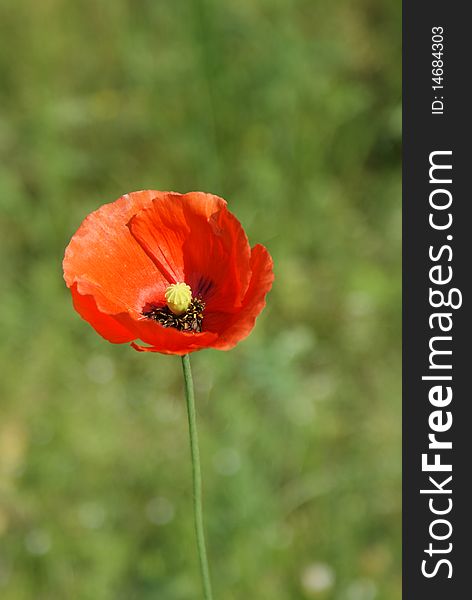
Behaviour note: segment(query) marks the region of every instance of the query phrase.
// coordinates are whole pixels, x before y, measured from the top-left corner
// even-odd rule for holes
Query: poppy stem
[[[212,600],[212,594],[210,576],[207,556],[203,523],[202,498],[202,484],[198,438],[196,419],[194,388],[189,355],[187,354],[182,357],[182,362],[185,385],[185,393],[187,408],[190,439],[190,445],[192,465],[193,485],[193,502],[197,545],[205,600]]]

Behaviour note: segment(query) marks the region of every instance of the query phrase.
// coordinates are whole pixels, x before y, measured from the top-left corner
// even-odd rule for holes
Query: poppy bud
[[[190,286],[184,283],[178,283],[176,284],[171,284],[167,289],[165,293],[165,299],[170,310],[176,315],[182,315],[188,308],[192,299],[192,292]]]

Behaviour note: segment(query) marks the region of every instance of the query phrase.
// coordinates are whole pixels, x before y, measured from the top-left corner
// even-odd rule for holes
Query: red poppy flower
[[[213,195],[197,192],[182,194],[146,190],[125,195],[112,203],[104,205],[87,217],[72,238],[66,250],[63,265],[65,282],[71,291],[75,309],[103,337],[113,343],[132,342],[139,339],[148,346],[132,344],[137,350],[181,355],[208,347],[227,351],[248,335],[265,304],[265,297],[273,282],[272,259],[262,244],[251,249],[241,223],[228,211],[225,200]]]

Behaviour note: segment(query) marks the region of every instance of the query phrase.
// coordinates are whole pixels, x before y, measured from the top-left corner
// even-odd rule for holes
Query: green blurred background
[[[74,312],[61,273],[62,251],[86,214],[123,193],[144,188],[211,191],[226,198],[254,243],[265,243],[275,259],[276,282],[252,335],[231,352],[204,351],[193,355],[205,490],[205,513],[216,600],[395,600],[400,598],[400,9],[398,0],[282,0],[106,1],[14,0],[0,3],[0,204],[1,208],[0,597],[6,600],[187,600],[201,598],[191,507],[191,475],[180,361],[175,357],[144,353],[105,342]]]

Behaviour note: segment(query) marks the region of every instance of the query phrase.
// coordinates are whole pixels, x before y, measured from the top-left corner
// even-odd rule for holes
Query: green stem
[[[194,390],[189,354],[182,356],[182,362],[185,385],[185,393],[187,406],[192,466],[193,484],[193,502],[197,545],[205,600],[212,600],[212,594],[210,576],[207,556],[203,523],[202,500],[202,485],[197,427],[196,422],[196,416]]]

